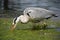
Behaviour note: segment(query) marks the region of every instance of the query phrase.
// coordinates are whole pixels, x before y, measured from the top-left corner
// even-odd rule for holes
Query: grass
[[[16,28],[13,32],[10,31],[10,27],[12,23],[12,19],[14,18],[0,18],[0,40],[60,40],[60,31],[56,31],[56,29],[49,29],[41,30],[43,29],[39,30],[31,30],[33,24],[29,22],[28,24],[24,24],[18,23],[18,24]],[[54,21],[52,24],[52,21],[48,23],[47,21],[48,25],[55,24],[58,26],[56,27],[60,26],[60,22],[58,23],[59,22],[54,23]],[[29,28],[30,28],[30,29],[29,30]],[[25,30],[26,29],[28,30]]]

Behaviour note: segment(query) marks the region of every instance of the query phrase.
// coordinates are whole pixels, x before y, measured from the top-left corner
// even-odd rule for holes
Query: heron
[[[13,21],[11,28],[11,30],[14,30],[15,29],[18,22],[20,21],[20,22],[25,24],[29,22],[30,21],[36,23],[43,21],[45,19],[49,19],[53,17],[57,17],[57,16],[53,11],[42,8],[34,7],[29,7],[27,8],[23,11],[23,15],[21,15],[17,17],[14,18]]]

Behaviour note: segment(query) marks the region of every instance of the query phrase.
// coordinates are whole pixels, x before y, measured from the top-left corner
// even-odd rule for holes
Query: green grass
[[[39,30],[31,30],[33,24],[29,22],[28,24],[24,24],[18,23],[17,27],[16,28],[13,32],[10,31],[10,27],[12,23],[12,18],[0,18],[0,40],[60,40],[60,32],[58,31],[55,30],[57,29],[49,29],[41,30],[43,29]],[[59,22],[54,23],[54,21],[52,24],[52,21],[48,23],[47,21],[48,25],[55,24],[58,26],[56,27],[60,26],[60,22],[58,23]],[[29,30],[29,28],[30,28],[30,29]],[[25,29],[26,29],[26,30],[25,31]]]

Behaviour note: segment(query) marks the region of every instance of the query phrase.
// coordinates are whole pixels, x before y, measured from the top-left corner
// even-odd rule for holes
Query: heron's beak
[[[16,25],[17,24],[12,24],[11,28],[11,32],[12,31],[15,29]]]

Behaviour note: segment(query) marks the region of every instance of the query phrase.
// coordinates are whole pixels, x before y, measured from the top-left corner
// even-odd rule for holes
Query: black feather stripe
[[[26,14],[30,17],[29,13],[32,13],[30,12],[29,12]]]
[[[17,17],[15,17],[14,22],[15,25],[16,23]]]

